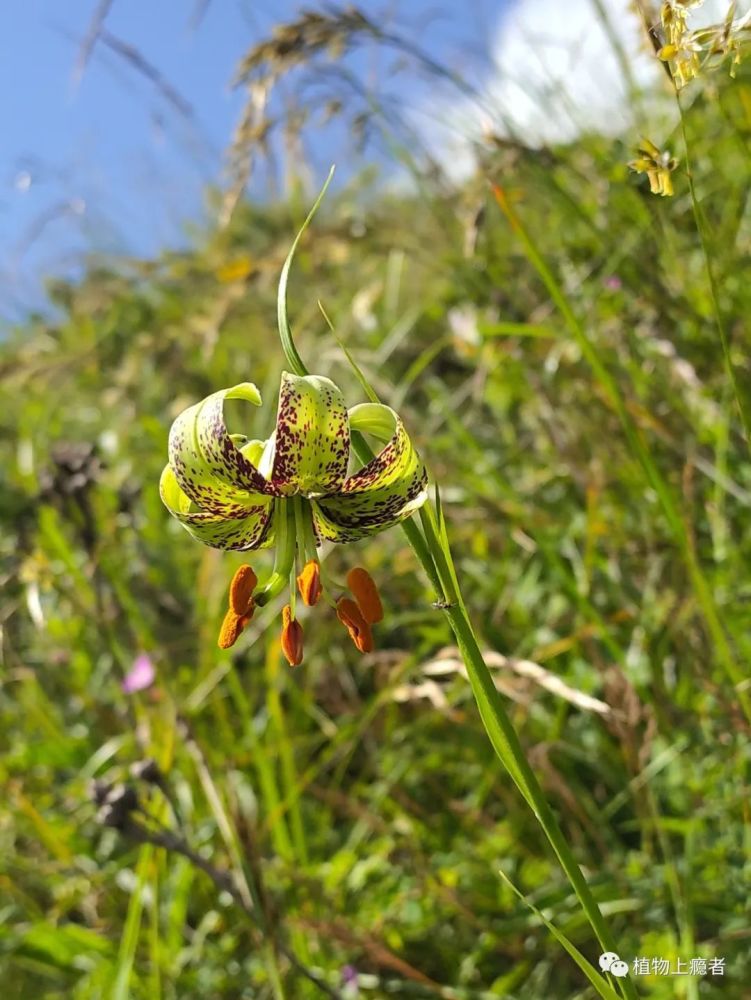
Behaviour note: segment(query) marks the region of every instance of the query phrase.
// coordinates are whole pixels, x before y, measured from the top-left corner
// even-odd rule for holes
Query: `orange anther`
[[[246,564],[239,567],[231,580],[229,592],[229,608],[237,615],[244,615],[253,609],[252,595],[257,583],[257,577],[251,566]]]
[[[376,585],[369,573],[363,567],[355,567],[347,574],[347,583],[357,602],[363,617],[368,624],[380,622],[383,618],[383,609]]]
[[[373,651],[374,647],[374,640],[370,626],[366,623],[365,628],[360,630],[355,634],[351,629],[350,634],[357,649],[362,653],[369,653]]]
[[[360,652],[371,652],[374,647],[372,634],[369,624],[365,619],[358,604],[350,598],[342,597],[337,604],[337,615],[340,621],[347,627],[350,637]]]
[[[337,615],[340,621],[348,628],[362,628],[367,624],[364,619],[357,603],[350,598],[342,597],[337,603]]]
[[[218,639],[218,646],[222,649],[227,649],[233,646],[242,632],[249,617],[237,615],[233,610],[229,609],[226,614],[222,623]]]
[[[317,560],[310,560],[306,564],[297,579],[297,583],[300,594],[304,602],[308,606],[314,606],[318,601],[321,595],[322,591],[320,576],[320,567]]]
[[[291,607],[288,605],[283,608],[282,619],[281,646],[283,654],[291,666],[298,666],[303,660],[303,629],[299,622],[292,617]]]

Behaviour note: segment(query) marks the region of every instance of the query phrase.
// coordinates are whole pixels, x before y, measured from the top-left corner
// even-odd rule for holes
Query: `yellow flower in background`
[[[701,5],[702,0],[665,0],[661,7],[660,14],[661,22],[666,42],[657,54],[659,58],[669,64],[671,74],[677,88],[681,89],[691,80],[698,75],[700,68],[699,56],[701,49],[688,25],[688,10]]]
[[[635,160],[630,161],[628,166],[637,173],[644,173],[648,176],[651,193],[663,196],[672,196],[674,192],[671,173],[676,169],[678,162],[668,151],[663,151],[648,139],[644,138],[636,149],[639,155]]]
[[[729,74],[734,79],[738,66],[751,43],[751,10],[737,21],[735,17],[736,5],[731,3],[723,22],[708,26],[695,32],[694,39],[706,53],[706,61],[713,67],[729,60]]]

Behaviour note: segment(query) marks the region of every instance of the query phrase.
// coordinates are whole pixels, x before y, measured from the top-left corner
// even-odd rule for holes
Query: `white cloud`
[[[429,148],[458,177],[466,174],[473,166],[472,142],[488,131],[504,136],[517,136],[527,145],[538,145],[570,140],[587,129],[616,135],[636,126],[643,130],[645,115],[651,123],[672,112],[663,70],[655,56],[634,5],[626,0],[601,0],[600,7],[607,11],[607,30],[594,0],[518,0],[501,20],[492,49],[494,69],[483,85],[483,109],[464,99],[445,106],[443,102],[420,109],[419,128]],[[709,0],[691,15],[695,24],[720,21],[728,8],[727,0]],[[632,88],[647,95],[641,105],[633,99]],[[740,11],[749,8],[751,0],[737,4]],[[441,122],[436,121],[436,107],[441,109]]]
[[[517,130],[527,143],[569,140],[584,129],[593,128],[619,131],[631,123],[631,106],[628,81],[612,43],[592,0],[567,0],[566,4],[552,0],[524,0],[515,6],[501,25],[495,46],[496,76],[489,83],[488,89],[510,131]],[[617,39],[634,81],[641,86],[657,80],[660,71],[648,49],[640,22],[626,2],[604,3],[611,29]]]

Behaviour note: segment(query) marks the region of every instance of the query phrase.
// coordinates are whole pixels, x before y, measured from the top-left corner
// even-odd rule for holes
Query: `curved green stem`
[[[463,601],[445,535],[437,521],[435,511],[427,504],[422,517],[426,545],[439,577],[442,605],[460,650],[484,727],[497,754],[537,818],[574,890],[603,951],[617,951],[617,946],[538,781],[526,757],[519,738],[481,652]],[[629,1000],[637,996],[634,985],[625,979],[619,986]]]
[[[423,531],[412,518],[402,523],[402,527],[413,550],[436,592],[438,604],[445,612],[465,665],[484,728],[499,758],[530,807],[548,839],[581,905],[603,951],[617,951],[617,944],[611,934],[588,884],[581,871],[529,762],[479,647],[465,605],[451,555],[441,514],[436,514],[429,502],[420,511]],[[355,452],[363,463],[373,457],[371,450],[360,433],[355,432],[352,439]],[[617,984],[626,1000],[636,1000],[638,995],[632,983],[627,979]]]

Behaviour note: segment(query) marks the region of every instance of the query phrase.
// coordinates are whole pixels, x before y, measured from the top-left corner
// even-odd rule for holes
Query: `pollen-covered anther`
[[[252,613],[253,607],[252,595],[257,585],[257,577],[251,566],[246,564],[239,567],[232,579],[229,591],[229,608],[237,615],[243,616]]]
[[[365,653],[374,651],[374,643],[370,626],[364,617],[357,603],[350,598],[344,597],[337,602],[337,615],[339,619],[346,627],[353,642],[359,651]]]
[[[375,582],[367,571],[361,567],[355,567],[348,572],[347,583],[356,600],[363,618],[369,625],[380,622],[383,618],[383,608]]]
[[[297,584],[302,599],[307,606],[314,606],[318,601],[321,595],[322,591],[320,572],[320,566],[317,560],[309,560],[297,578]]]
[[[291,666],[298,666],[303,660],[303,630],[301,624],[292,615],[291,609],[288,605],[283,608],[282,619],[281,646],[283,654]]]
[[[231,648],[235,643],[252,615],[239,615],[230,608],[226,613],[219,632],[218,643],[219,648],[224,649]]]

